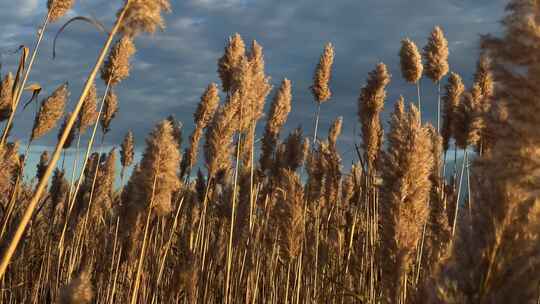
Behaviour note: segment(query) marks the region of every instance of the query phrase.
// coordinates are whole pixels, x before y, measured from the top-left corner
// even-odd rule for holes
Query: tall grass
[[[386,135],[382,116],[392,78],[385,63],[377,64],[358,93],[358,119],[362,130],[355,160],[350,170],[345,170],[339,149],[344,118],[337,117],[326,134],[318,136],[318,110],[312,143],[300,128],[281,134],[295,103],[291,81],[285,78],[273,94],[261,140],[256,129],[272,87],[266,74],[263,48],[254,40],[248,51],[239,33],[228,39],[222,58],[216,58],[223,97],[221,101],[218,83],[205,88],[194,115],[194,130],[183,148],[180,128],[173,118],[160,121],[146,139],[142,160],[134,164],[135,144],[141,142],[129,131],[120,145],[120,171],[116,167],[116,148],[102,154],[104,138],[113,127],[120,101],[113,91],[128,75],[137,35],[164,27],[161,12],[171,9],[167,0],[126,0],[70,115],[63,112],[69,96],[67,85],[62,85],[41,103],[25,152],[45,134],[54,130],[64,116],[54,152],[42,151],[36,172],[24,171],[26,154],[19,156],[20,141],[6,133],[0,147],[0,219],[1,230],[0,303],[432,303],[533,303],[539,299],[538,240],[540,229],[538,190],[538,81],[540,38],[533,29],[540,26],[538,5],[531,1],[511,0],[502,38],[482,37],[482,52],[472,86],[467,91],[460,76],[452,71],[444,88],[442,116],[435,127],[421,119],[420,108],[400,97],[388,122]],[[440,87],[449,71],[447,41],[439,27],[435,27],[424,50],[424,64],[415,43],[403,39],[400,54],[402,77],[417,88],[420,105],[419,81],[424,73]],[[331,98],[330,78],[335,48],[328,42],[316,70],[311,90],[318,105]],[[5,130],[11,129],[23,82],[7,74],[0,89],[0,114]],[[71,164],[57,165],[62,152],[73,148],[78,156],[83,131],[92,129],[82,159]],[[461,169],[454,165],[454,177],[446,178],[446,153],[453,147],[465,151]],[[48,1],[48,21],[57,21],[71,7],[72,1]],[[101,95],[94,81],[100,71],[106,89]],[[65,177],[69,165],[80,169],[80,176]],[[21,63],[26,80],[34,60]],[[94,146],[99,125],[101,129],[100,148]],[[122,184],[113,183],[118,173]],[[198,161],[200,149],[205,160]],[[37,176],[29,181],[21,177]]]

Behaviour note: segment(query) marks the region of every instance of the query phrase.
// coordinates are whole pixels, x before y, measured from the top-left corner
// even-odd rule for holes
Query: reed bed
[[[41,40],[51,38],[39,33],[32,54],[25,49],[16,75],[6,74],[0,87],[0,120],[4,128],[0,149],[0,253],[0,303],[474,303],[537,303],[540,299],[540,226],[538,102],[539,94],[540,4],[535,1],[510,0],[501,37],[483,35],[477,69],[469,89],[448,64],[448,43],[440,26],[431,31],[421,54],[414,42],[407,38],[396,44],[403,79],[417,87],[417,100],[400,97],[388,121],[382,117],[392,76],[384,63],[376,64],[358,93],[358,123],[362,130],[355,146],[357,153],[350,170],[345,170],[339,147],[344,118],[338,116],[326,133],[318,131],[321,105],[330,99],[334,45],[327,43],[316,66],[310,90],[315,99],[313,137],[299,127],[285,135],[283,129],[295,103],[291,80],[283,79],[273,92],[271,78],[266,74],[263,47],[254,40],[248,48],[239,33],[228,38],[222,58],[216,58],[220,84],[211,83],[203,92],[193,117],[193,131],[184,144],[181,125],[172,116],[159,122],[143,142],[129,131],[118,146],[105,153],[102,147],[122,103],[114,92],[129,75],[138,35],[165,28],[162,14],[170,10],[169,0],[125,0],[72,113],[66,113],[71,88],[63,82],[40,104],[30,137],[18,139],[9,134]],[[422,119],[420,81],[424,75],[437,84],[439,100],[427,101],[439,104],[436,126]],[[34,172],[23,165],[33,144],[58,127],[58,142],[52,151],[43,151]],[[74,2],[49,0],[44,25],[61,20]],[[62,152],[72,149],[79,157],[74,163],[59,162]],[[135,161],[136,143],[143,151],[141,160]],[[458,167],[457,150],[463,150],[462,166]],[[446,154],[454,148],[453,166]],[[100,70],[103,84],[95,82]],[[88,143],[80,135],[88,131]],[[269,113],[263,113],[269,99]]]

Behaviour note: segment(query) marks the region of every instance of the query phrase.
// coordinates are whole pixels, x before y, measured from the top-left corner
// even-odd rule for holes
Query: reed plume
[[[107,218],[106,214],[112,211],[113,199],[113,195],[116,167],[116,152],[114,148],[107,155],[102,157],[103,161],[98,166],[92,177],[92,183],[90,188],[92,197],[92,202],[87,202],[92,204],[90,214],[94,218],[102,217]]]
[[[118,99],[116,94],[111,87],[106,95],[103,107],[103,110],[100,121],[103,133],[105,134],[110,131],[110,125],[112,121],[116,115],[118,111]]]
[[[330,128],[328,136],[328,140],[330,147],[334,148],[335,150],[336,146],[337,140],[340,135],[342,130],[343,118],[343,117],[339,116],[333,123]]]
[[[367,164],[370,171],[375,169],[375,165],[378,159],[381,147],[382,133],[383,131],[380,120],[380,114],[383,109],[386,96],[385,88],[391,80],[385,64],[381,63],[377,65],[376,69],[370,72],[367,79],[367,84],[361,90],[358,102],[358,116],[361,124],[362,138],[362,145],[364,152],[364,160]]]
[[[246,56],[245,52],[245,44],[241,37],[237,32],[233,36],[229,37],[228,43],[226,47],[223,55],[218,61],[218,73],[220,78],[222,82],[222,87],[225,92],[230,92],[230,91],[234,85],[234,76],[233,78],[234,71],[238,66],[243,58]]]
[[[497,84],[494,94],[496,100],[504,101],[505,105],[500,109],[504,123],[496,125],[497,139],[490,153],[486,154],[474,161],[472,194],[473,200],[470,225],[462,225],[452,256],[440,280],[437,297],[431,302],[439,302],[451,298],[461,297],[464,303],[534,303],[538,297],[538,284],[532,278],[540,277],[539,257],[540,247],[537,241],[540,235],[540,208],[538,192],[538,147],[540,139],[536,126],[540,123],[536,110],[538,106],[537,97],[540,93],[537,73],[540,69],[535,50],[540,43],[538,32],[540,14],[537,1],[511,0],[507,7],[507,15],[503,20],[504,29],[501,37],[485,36],[482,41],[482,48],[492,61],[494,80]],[[477,91],[481,92],[481,87],[477,84]]]
[[[443,150],[446,152],[449,148],[449,144],[452,137],[455,137],[454,122],[455,116],[460,104],[461,97],[465,89],[464,85],[461,78],[458,74],[452,72],[448,80],[448,83],[445,87],[445,93],[443,97],[442,96],[443,102],[443,121],[441,131],[441,135],[443,139]]]
[[[270,77],[265,74],[265,65],[263,52],[263,48],[255,39],[252,43],[248,58],[251,69],[251,82],[252,80],[250,91],[251,106],[250,113],[251,119],[253,124],[263,115],[264,107],[266,98],[272,88],[270,84]]]
[[[232,137],[236,129],[237,123],[234,119],[238,107],[238,103],[233,101],[234,102],[229,102],[219,107],[211,123],[208,127],[205,134],[206,141],[204,147],[204,154],[209,177],[216,177],[217,173],[228,171],[230,164]],[[230,98],[235,99],[239,98],[237,92]]]
[[[489,117],[492,105],[492,100],[494,89],[494,83],[493,76],[490,65],[491,65],[490,60],[485,54],[482,54],[477,64],[477,68],[474,77],[474,81],[480,88],[481,94],[482,96],[480,102],[478,115],[482,125],[480,137],[478,144],[477,149],[481,155],[485,150],[489,150],[490,146],[492,145],[488,137],[492,137],[487,133],[494,133],[490,130],[487,130]]]
[[[429,215],[427,223],[427,228],[425,244],[425,253],[426,259],[423,266],[426,268],[424,281],[429,281],[429,279],[437,276],[441,266],[447,260],[449,252],[448,250],[451,234],[451,230],[445,208],[446,203],[445,198],[448,202],[451,199],[442,195],[444,181],[441,178],[441,173],[442,161],[441,157],[443,150],[443,137],[436,132],[435,128],[429,125],[428,129],[432,144],[431,152],[434,162],[433,169],[430,175],[430,179],[432,186],[430,194],[429,209]]]
[[[56,168],[53,175],[50,189],[49,191],[51,195],[50,217],[53,219],[53,216],[56,209],[62,209],[64,206],[68,198],[69,190],[70,185],[69,184],[65,177],[65,171],[58,168]]]
[[[8,73],[4,78],[0,86],[0,122],[4,121],[4,120],[8,119],[12,111],[12,94],[13,82],[14,82],[12,74]]]
[[[76,128],[72,128],[68,134],[68,136],[65,141],[63,147],[63,149],[69,149],[71,146],[77,134],[77,130]],[[62,135],[66,127],[68,119],[71,114],[72,113],[68,113],[64,118],[64,119],[59,129],[58,136],[57,134],[57,139],[59,139]]]
[[[332,67],[334,60],[334,49],[332,43],[327,43],[317,65],[313,78],[313,84],[310,88],[317,104],[314,124],[314,128],[313,143],[315,144],[317,141],[317,135],[320,113],[321,108],[321,104],[327,101],[331,96],[331,91],[329,85],[330,80],[331,76]]]
[[[274,211],[275,222],[277,223],[278,227],[280,242],[284,251],[284,258],[290,261],[298,257],[302,248],[305,228],[304,221],[304,195],[302,183],[298,174],[290,170],[282,169],[279,174],[281,182],[277,202]]]
[[[441,117],[441,79],[449,72],[448,57],[449,52],[448,47],[448,43],[441,28],[437,25],[431,33],[427,44],[424,48],[425,70],[425,74],[437,84],[438,93],[437,110],[437,131],[440,132],[441,124],[440,115]]]
[[[218,93],[218,87],[215,83],[211,83],[206,89],[201,98],[194,115],[195,129],[190,137],[190,146],[186,153],[185,160],[186,168],[182,168],[183,171],[190,169],[194,166],[197,160],[198,150],[199,145],[204,129],[208,126],[216,112],[220,99]]]
[[[15,143],[9,143],[6,145],[0,145],[0,192],[5,193],[6,201],[10,195],[7,195],[11,190],[15,183],[14,177],[16,176],[19,168],[19,153],[18,155],[19,143],[17,142]]]
[[[490,66],[491,64],[490,60],[487,55],[483,54],[478,61],[476,71],[474,75],[474,83],[477,83],[479,86],[481,91],[481,95],[488,100],[491,98],[494,92],[494,81]]]
[[[431,33],[426,46],[424,47],[423,54],[425,62],[425,73],[427,77],[431,79],[435,82],[439,82],[449,71],[448,58],[449,53],[448,46],[448,42],[446,39],[442,30],[439,26],[436,26]]]
[[[70,10],[74,3],[74,0],[48,0],[47,2],[47,6],[49,13],[49,18],[50,22],[54,22],[61,18],[63,16]]]
[[[36,167],[36,178],[38,181],[42,178],[48,164],[50,157],[48,151],[47,152],[46,150],[42,152],[40,156],[40,160]]]
[[[84,101],[79,115],[77,125],[80,133],[82,134],[89,127],[95,123],[98,115],[97,110],[97,92],[95,84],[93,84],[90,89],[89,92]]]
[[[134,158],[134,139],[132,131],[128,131],[121,145],[120,156],[122,157],[120,158],[122,167],[126,168],[133,164]]]
[[[271,168],[274,152],[279,136],[281,130],[286,121],[291,108],[291,101],[292,97],[291,92],[291,81],[285,78],[282,82],[280,87],[273,100],[270,106],[269,115],[265,128],[264,135],[262,141],[260,161],[260,167],[263,172]]]
[[[64,112],[64,108],[66,103],[69,96],[68,85],[65,83],[58,87],[52,94],[52,95],[42,101],[41,106],[35,119],[34,124],[32,131],[30,140],[32,141],[39,138],[47,133],[56,126],[57,122],[62,116]]]
[[[89,304],[93,302],[94,296],[94,290],[91,280],[91,272],[85,269],[79,274],[76,278],[72,279],[68,286],[66,286],[61,295],[60,303],[65,304]]]
[[[110,83],[111,86],[115,86],[130,75],[130,59],[136,53],[136,48],[132,37],[128,35],[123,35],[116,43],[111,50],[108,58],[104,64],[101,71],[101,77],[105,83]]]
[[[318,104],[326,102],[330,98],[332,94],[330,89],[329,84],[331,77],[332,66],[334,61],[334,48],[331,43],[327,43],[321,56],[313,77],[313,84],[310,88]]]
[[[130,195],[133,199],[129,204],[134,206],[140,210],[144,210],[150,203],[158,216],[163,216],[169,214],[172,209],[171,203],[173,192],[178,190],[180,186],[177,175],[179,164],[180,154],[177,143],[174,138],[172,124],[168,121],[164,120],[155,127],[148,137],[146,141],[147,146],[143,154],[140,164],[140,169],[133,174],[131,178],[133,185]]]
[[[117,16],[119,16],[125,10],[124,19],[119,29],[119,31],[127,35],[132,36],[136,35],[142,32],[153,33],[158,29],[162,30],[166,27],[162,16],[162,12],[170,12],[171,6],[168,0],[125,0],[124,6],[118,11]]]
[[[275,163],[273,167],[273,171],[275,176],[279,176],[279,168],[284,168],[289,170],[294,171],[301,167],[305,160],[307,156],[309,149],[309,139],[303,137],[303,133],[301,128],[295,128],[287,137],[284,142],[279,147],[275,157]]]
[[[400,59],[401,71],[404,79],[411,84],[415,84],[419,81],[422,76],[423,71],[422,58],[420,53],[415,43],[407,38],[401,41],[402,45],[399,53]]]
[[[457,148],[465,149],[469,146],[477,144],[480,138],[483,125],[483,119],[481,115],[481,102],[482,100],[481,89],[478,84],[474,84],[470,91],[463,94],[462,101],[454,114],[453,127],[455,134],[454,134]]]
[[[387,151],[384,155],[382,165],[383,188],[381,200],[381,221],[385,222],[382,228],[381,256],[385,257],[383,265],[383,278],[384,292],[388,302],[401,302],[400,297],[406,297],[407,275],[411,268],[413,261],[416,244],[421,240],[423,225],[429,216],[428,200],[431,187],[430,175],[434,165],[431,138],[428,130],[420,125],[419,113],[415,106],[411,104],[409,112],[405,111],[403,99],[396,103],[390,126],[390,131],[387,138],[389,146]]]

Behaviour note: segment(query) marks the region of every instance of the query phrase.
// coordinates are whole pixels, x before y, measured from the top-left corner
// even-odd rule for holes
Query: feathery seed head
[[[36,168],[36,178],[39,182],[43,176],[48,165],[49,161],[49,155],[47,151],[46,150],[42,152],[40,156],[40,160]]]
[[[196,110],[194,114],[194,120],[196,125],[202,128],[206,128],[210,122],[219,104],[220,99],[218,93],[218,88],[215,83],[211,83],[206,89],[201,98]]]
[[[402,39],[402,44],[401,49],[399,54],[402,74],[406,81],[413,84],[418,82],[422,76],[423,68],[421,55],[415,43],[408,38],[403,40]]]
[[[209,177],[215,177],[218,173],[226,171],[230,166],[230,162],[232,138],[233,135],[236,130],[237,123],[234,119],[236,113],[239,105],[235,102],[229,102],[219,107],[211,123],[206,130],[205,137],[204,154]]]
[[[64,141],[63,149],[69,149],[71,146],[75,137],[77,134],[77,128],[72,127],[68,135],[65,142]],[[57,136],[57,138],[59,141],[67,125],[68,120],[72,113],[68,113],[64,118],[63,123],[62,123]]]
[[[31,136],[31,140],[35,140],[49,132],[49,131],[55,127],[58,121],[62,116],[64,111],[64,107],[66,103],[69,96],[68,86],[66,82],[60,86],[53,92],[51,96],[42,101],[41,106],[37,115],[36,116]]]
[[[4,120],[8,119],[12,111],[13,104],[12,103],[12,91],[14,82],[12,74],[8,73],[4,78],[0,86],[0,122]]]
[[[425,72],[427,76],[435,82],[439,82],[449,71],[448,58],[449,52],[448,47],[448,43],[441,28],[438,26],[436,26],[431,33],[427,44],[424,48]]]
[[[480,138],[480,135],[483,128],[484,119],[481,114],[481,101],[482,103],[481,87],[475,83],[469,92],[465,92],[462,97],[462,100],[454,115],[453,126],[455,134],[456,144],[459,148],[464,149],[470,145],[476,144]]]
[[[491,64],[489,57],[483,53],[480,58],[477,64],[477,69],[474,76],[474,82],[478,84],[481,90],[481,94],[486,98],[490,98],[493,94],[494,88],[494,81],[490,66]]]
[[[134,139],[132,131],[128,131],[121,145],[120,155],[121,157],[121,163],[123,167],[127,167],[131,165],[133,163],[134,157]]]
[[[79,114],[78,120],[78,124],[79,132],[84,133],[85,130],[93,124],[95,123],[98,115],[96,101],[97,103],[97,96],[96,87],[94,83],[91,87],[87,96],[83,103],[82,107]]]
[[[329,131],[328,140],[330,147],[334,147],[335,148],[337,140],[340,135],[342,130],[343,119],[344,118],[340,116],[335,120],[331,126]]]
[[[86,269],[80,272],[78,277],[74,278],[65,289],[61,292],[61,304],[90,304],[94,297],[94,293],[92,284],[91,279],[91,273]]]
[[[197,155],[198,153],[200,140],[203,134],[203,130],[208,126],[214,116],[219,104],[218,86],[214,83],[211,83],[207,88],[201,97],[200,101],[194,114],[195,129],[190,137],[190,146],[185,153],[185,158],[183,161],[182,171],[186,170],[193,167],[197,160]]]
[[[313,85],[311,86],[311,90],[315,98],[318,103],[322,103],[328,100],[331,96],[331,92],[329,84],[331,77],[332,67],[334,60],[334,48],[331,43],[327,43],[321,56],[314,75],[313,80]]]
[[[431,137],[428,129],[420,125],[419,113],[415,106],[411,104],[409,112],[404,112],[403,100],[399,100],[392,117],[388,137],[388,151],[384,154],[382,167],[383,187],[381,202],[381,215],[388,220],[382,228],[382,237],[381,252],[386,258],[383,267],[385,278],[383,282],[390,297],[395,299],[396,294],[400,294],[400,281],[412,266],[414,249],[421,238],[423,225],[427,219],[429,211],[428,200],[431,187],[430,175],[432,171],[434,161],[433,159]]]
[[[465,87],[460,76],[456,73],[452,72],[448,80],[448,83],[445,87],[445,93],[442,98],[443,102],[443,122],[441,130],[441,135],[443,139],[443,147],[444,151],[447,151],[449,147],[450,138],[455,137],[454,124],[455,114],[458,109],[459,104],[463,93],[465,89]]]
[[[129,190],[129,197],[133,198],[133,205],[140,210],[144,210],[151,202],[158,216],[168,215],[172,209],[171,202],[173,193],[179,189],[180,185],[177,175],[179,166],[180,154],[177,142],[173,135],[173,128],[170,121],[164,120],[156,126],[149,136],[146,141],[147,146],[140,162],[140,169],[132,175],[130,182],[133,186]]]
[[[272,87],[270,84],[270,78],[265,73],[265,66],[262,46],[260,45],[254,40],[252,44],[251,51],[249,55],[250,77],[251,82],[249,92],[250,113],[252,123],[256,122],[263,114],[265,101]]]
[[[105,98],[103,109],[101,117],[101,121],[100,121],[103,133],[105,134],[110,131],[110,124],[112,120],[116,115],[118,110],[118,100],[117,96],[112,88],[110,88]]]
[[[373,168],[378,157],[381,146],[382,128],[380,120],[380,114],[383,108],[386,95],[386,87],[390,81],[390,75],[385,64],[381,63],[377,65],[376,69],[370,72],[367,79],[367,84],[361,90],[358,101],[359,105],[358,110],[358,114],[362,127],[362,145],[369,168]]]
[[[169,0],[126,0],[124,5],[117,14],[118,17],[123,9],[124,10],[126,5],[129,5],[125,14],[123,22],[120,28],[120,32],[132,36],[136,35],[142,32],[153,33],[158,29],[162,30],[166,27],[162,16],[162,12],[170,12],[171,8]]]
[[[262,141],[260,164],[263,171],[271,167],[272,159],[276,144],[281,130],[286,121],[291,108],[291,101],[292,97],[291,92],[291,81],[285,78],[282,82],[280,87],[273,100],[270,106],[269,118],[268,119],[265,128],[265,132]]]
[[[48,0],[47,2],[47,6],[49,13],[49,18],[50,22],[54,22],[56,21],[66,14],[71,8],[73,6],[74,0]]]
[[[223,56],[218,60],[218,73],[220,78],[222,82],[222,87],[224,91],[228,92],[232,89],[233,85],[234,79],[233,75],[235,70],[245,56],[245,44],[240,35],[237,33],[230,37]]]
[[[130,68],[130,58],[136,53],[136,48],[132,37],[128,35],[125,35],[119,39],[113,47],[106,62],[103,66],[101,72],[101,76],[104,82],[109,83],[113,87],[129,76]]]
[[[0,189],[1,193],[10,193],[11,190],[15,183],[14,178],[13,178],[17,172],[20,166],[19,159],[19,143],[17,142],[15,143],[9,143],[4,145],[0,145]],[[4,201],[1,197],[0,201]]]

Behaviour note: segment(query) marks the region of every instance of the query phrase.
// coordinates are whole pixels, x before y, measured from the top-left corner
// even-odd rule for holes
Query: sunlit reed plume
[[[279,136],[281,130],[286,121],[291,108],[291,101],[292,97],[291,92],[291,83],[289,79],[284,79],[270,106],[269,115],[265,128],[265,132],[262,141],[260,161],[261,169],[263,172],[271,167],[273,155]]]
[[[448,43],[441,28],[438,26],[436,26],[431,33],[427,44],[424,48],[423,53],[425,64],[425,74],[431,79],[435,82],[439,82],[449,71],[448,58],[449,52],[448,47]]]
[[[118,15],[123,11],[125,6],[129,5],[125,14],[124,20],[120,28],[120,32],[131,36],[136,35],[142,32],[154,33],[158,29],[163,30],[165,27],[165,23],[162,16],[162,12],[168,12],[172,9],[169,0],[125,0],[124,7],[119,10]]]
[[[209,125],[216,111],[219,104],[218,86],[214,83],[211,83],[207,88],[201,98],[194,115],[195,129],[190,137],[190,145],[184,156],[186,167],[182,170],[190,169],[196,164],[200,140],[203,134],[204,129]]]
[[[343,121],[343,117],[338,117],[333,123],[329,131],[328,138],[329,145],[335,149],[337,140],[341,133],[342,129]]]
[[[147,146],[140,162],[140,170],[135,172],[131,177],[134,187],[130,189],[133,200],[130,205],[135,204],[139,210],[145,210],[151,202],[157,215],[163,216],[169,214],[172,209],[172,196],[174,191],[178,190],[180,186],[177,174],[179,166],[180,154],[177,143],[173,135],[173,128],[169,121],[164,120],[155,127],[148,137],[146,141]]]
[[[53,129],[56,125],[58,121],[64,113],[64,108],[66,103],[69,96],[68,85],[65,83],[57,88],[52,94],[51,96],[47,98],[42,101],[41,106],[37,115],[36,116],[33,127],[31,136],[31,140],[37,139],[44,135]]]
[[[105,98],[105,102],[103,106],[103,112],[100,121],[102,129],[104,134],[108,133],[110,130],[110,125],[112,121],[116,115],[118,111],[118,98],[113,89],[111,88],[108,92]]]
[[[120,156],[121,164],[124,168],[128,167],[133,164],[134,158],[134,139],[132,131],[128,131],[121,145]]]
[[[47,7],[49,11],[49,18],[50,22],[54,22],[61,18],[63,16],[70,10],[74,3],[74,0],[48,0],[47,3]]]
[[[366,85],[361,90],[358,102],[359,106],[358,115],[361,124],[362,138],[362,145],[364,152],[365,162],[367,163],[369,170],[373,170],[379,155],[381,147],[382,135],[383,130],[381,125],[380,114],[383,109],[386,96],[386,87],[390,81],[390,75],[385,64],[379,63],[375,70],[371,71],[368,76]]]
[[[116,85],[129,76],[130,70],[130,60],[136,51],[136,48],[131,36],[125,35],[116,42],[116,43],[111,50],[107,60],[102,67],[101,76],[104,82],[114,86]]]
[[[12,111],[12,99],[13,77],[11,73],[8,73],[4,78],[0,86],[0,122],[8,119]]]
[[[462,95],[465,89],[464,85],[460,76],[456,73],[452,72],[448,79],[448,83],[445,87],[445,93],[442,98],[443,102],[443,114],[442,112],[443,121],[441,131],[441,135],[443,139],[443,148],[445,152],[449,149],[449,145],[451,138],[455,136],[454,125],[454,119],[460,103]]]
[[[82,106],[78,119],[78,128],[80,133],[84,133],[84,131],[95,123],[98,115],[97,110],[97,95],[95,83],[91,88]]]
[[[390,130],[387,138],[389,146],[388,151],[384,153],[382,169],[383,187],[381,202],[381,218],[386,223],[382,227],[382,234],[381,253],[384,258],[383,271],[383,282],[387,300],[395,303],[399,302],[399,297],[406,291],[407,273],[411,270],[416,246],[422,235],[423,226],[427,219],[429,214],[428,202],[431,185],[430,177],[434,162],[432,152],[431,138],[428,130],[420,125],[419,113],[415,106],[411,104],[409,112],[406,112],[403,100],[399,100],[396,104],[390,125]]]
[[[403,77],[406,81],[410,83],[415,84],[419,81],[422,76],[423,68],[421,55],[415,43],[408,38],[401,41],[402,44],[399,55],[400,59],[401,70]]]
[[[245,56],[245,44],[240,35],[237,33],[230,37],[223,56],[218,60],[218,73],[220,78],[222,82],[222,87],[224,91],[229,92],[233,85],[233,77],[234,69],[236,69],[240,63],[240,62]]]
[[[310,88],[315,98],[318,103],[322,103],[326,101],[330,98],[332,94],[330,89],[329,84],[331,77],[332,67],[334,60],[334,46],[330,43],[326,43],[323,54],[321,56],[313,77],[313,84]]]

